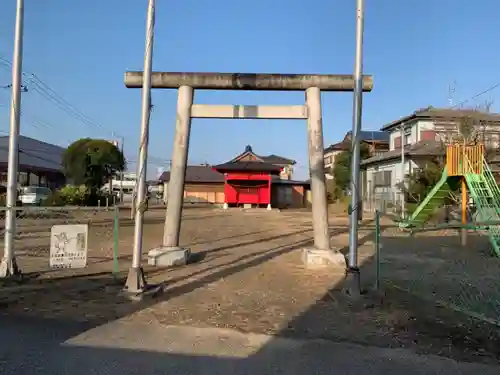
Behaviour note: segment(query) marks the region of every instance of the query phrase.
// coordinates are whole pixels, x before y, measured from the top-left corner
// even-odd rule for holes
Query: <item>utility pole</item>
[[[7,180],[6,215],[5,224],[4,253],[2,261],[0,265],[0,277],[6,278],[20,273],[16,263],[14,249],[14,243],[16,224],[16,214],[15,210],[17,198],[17,177],[19,157],[19,141],[18,143],[20,129],[22,72],[23,34],[24,12],[24,0],[17,0],[15,30],[14,49],[12,69],[12,91],[10,121],[9,147],[8,156],[8,175]]]
[[[401,177],[401,181],[403,193],[402,192],[401,203],[401,217],[403,221],[405,218],[405,171],[406,173],[405,166],[405,157],[404,148],[405,144],[404,140],[405,136],[405,124],[404,121],[401,125]]]
[[[354,74],[355,84],[353,99],[352,149],[351,182],[351,205],[349,235],[349,252],[347,274],[347,292],[354,297],[359,296],[361,292],[360,277],[360,272],[358,266],[358,228],[360,196],[359,188],[360,186],[360,133],[362,122],[362,98],[363,94],[362,87],[363,49],[364,9],[364,0],[357,0],[356,7],[356,34]]]
[[[143,270],[141,265],[144,209],[146,193],[146,182],[148,151],[149,133],[149,123],[151,108],[151,86],[152,64],[155,18],[155,0],[149,0],[147,18],[146,33],[142,95],[141,131],[139,148],[138,173],[136,180],[137,200],[135,210],[135,219],[132,266],[129,271],[125,287],[127,292],[138,295],[146,291],[147,287]]]
[[[123,202],[123,184],[124,174],[124,170],[122,167],[120,175],[120,204],[124,203]],[[120,147],[122,155],[124,155],[124,137],[121,137],[121,147]]]

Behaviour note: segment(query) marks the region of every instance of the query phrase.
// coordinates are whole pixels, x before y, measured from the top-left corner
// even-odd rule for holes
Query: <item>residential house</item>
[[[459,125],[466,121],[472,123],[479,131],[480,141],[491,147],[498,147],[500,138],[500,115],[470,110],[454,109],[442,109],[430,107],[414,111],[416,112],[383,126],[381,130],[389,133],[389,151],[372,157],[361,162],[362,172],[361,180],[362,184],[362,193],[366,200],[376,196],[384,200],[395,200],[402,189],[398,186],[406,176],[416,169],[422,169],[432,158],[444,156],[444,144],[452,143],[459,135]],[[404,167],[402,163],[402,150],[404,154]],[[403,150],[400,149],[403,143]]]
[[[361,142],[369,147],[371,155],[375,156],[388,151],[389,149],[389,133],[382,131],[361,131],[360,136]],[[335,162],[336,156],[345,151],[350,149],[352,144],[352,132],[348,131],[342,141],[331,145],[325,148],[324,153],[324,159],[325,175],[327,179],[333,179],[331,171]]]

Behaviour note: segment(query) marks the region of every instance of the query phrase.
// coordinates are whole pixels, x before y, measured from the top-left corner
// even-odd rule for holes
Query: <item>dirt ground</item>
[[[456,275],[460,273],[452,260],[453,240],[443,251],[443,237],[456,238],[447,234],[410,236],[388,229],[382,235],[383,246],[380,256],[381,290],[373,291],[377,266],[374,260],[374,226],[372,218],[366,218],[360,230],[360,257],[362,281],[367,293],[355,302],[343,294],[344,269],[332,267],[320,270],[307,270],[301,262],[301,248],[312,244],[311,213],[306,211],[229,211],[195,208],[184,210],[181,244],[192,248],[193,258],[188,266],[170,269],[145,268],[149,283],[166,282],[166,292],[155,298],[133,304],[118,295],[131,259],[133,228],[127,212],[120,213],[119,242],[119,273],[116,281],[111,277],[114,236],[112,213],[102,213],[80,219],[90,223],[88,268],[78,271],[69,270],[53,271],[48,270],[48,228],[53,224],[37,219],[33,235],[27,228],[17,241],[19,263],[29,279],[20,284],[6,284],[0,290],[0,312],[83,322],[92,326],[116,319],[158,322],[167,325],[182,325],[232,328],[240,331],[306,338],[341,340],[386,347],[402,347],[425,353],[432,353],[469,361],[494,362],[500,360],[500,336],[495,327],[423,300],[411,292],[432,289],[435,280],[446,279],[437,264],[447,264],[446,275]],[[147,213],[143,242],[145,251],[160,245],[163,232],[163,210],[152,210]],[[330,227],[333,247],[345,253],[348,246],[348,221],[346,216],[331,216]],[[469,261],[475,266],[468,269],[468,279],[476,281],[484,277],[485,264],[489,264],[488,275],[496,269],[491,260],[482,263],[479,256]],[[449,294],[460,292],[464,288],[460,283],[448,282]],[[482,296],[492,293],[490,289],[484,289]],[[461,251],[459,255],[465,259],[467,252]]]

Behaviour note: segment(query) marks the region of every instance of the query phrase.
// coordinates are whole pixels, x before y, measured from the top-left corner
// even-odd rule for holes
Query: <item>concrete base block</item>
[[[343,254],[337,251],[328,249],[304,248],[302,254],[302,259],[307,268],[312,268],[337,267],[342,267],[344,270],[346,266],[346,260]]]
[[[3,279],[18,279],[22,278],[22,274],[17,264],[16,258],[14,256],[12,259],[8,259],[4,258],[1,260],[0,267],[0,278]]]
[[[226,210],[228,209],[228,203],[224,203],[223,205],[223,209]]]
[[[268,204],[267,206],[267,210],[270,211],[272,210],[271,204]]]
[[[146,298],[153,298],[158,296],[165,288],[163,284],[155,285],[147,284],[144,273],[142,267],[137,268],[131,267],[129,271],[125,286],[118,294],[130,300],[135,301],[140,301]]]
[[[148,254],[148,264],[153,266],[164,267],[170,267],[186,265],[188,263],[191,252],[190,248],[174,247],[161,247],[150,250]]]

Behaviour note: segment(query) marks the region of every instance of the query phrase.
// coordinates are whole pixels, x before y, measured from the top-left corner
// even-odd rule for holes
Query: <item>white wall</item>
[[[410,144],[416,143],[420,141],[420,132],[424,130],[434,130],[434,122],[430,120],[419,120],[415,121],[409,122],[405,124],[406,129],[410,129],[411,136],[410,139]],[[401,136],[401,127],[400,126],[393,128],[390,132],[390,150],[395,150],[395,139]]]
[[[404,142],[404,134],[409,131],[411,135],[410,136],[410,144],[415,143],[417,142],[418,128],[417,122],[413,121],[414,122],[406,123],[405,126],[405,133],[404,133],[402,138],[402,142]],[[396,138],[402,137],[401,126],[398,126],[390,130],[390,150],[392,150],[396,149],[396,144],[395,142]]]
[[[381,190],[394,192],[399,194],[400,190],[396,185],[402,181],[402,174],[403,176],[402,166],[400,160],[392,160],[385,163],[372,166],[369,166],[366,171],[367,190],[366,192],[368,196],[370,193],[370,189],[373,193],[373,180],[374,182],[373,174],[377,172],[384,171],[391,171],[391,183],[389,187],[385,188],[378,188],[375,190]],[[405,159],[404,168],[405,169],[404,174],[406,175],[410,173],[412,169],[418,168],[417,164],[411,160]]]
[[[336,156],[343,152],[340,150],[333,150],[335,151],[331,151],[324,153],[324,165],[325,169],[331,169],[333,166],[334,165]]]
[[[400,136],[400,130],[396,128],[397,129],[391,129],[390,134],[390,140],[389,149],[390,151],[395,149],[395,139]]]

